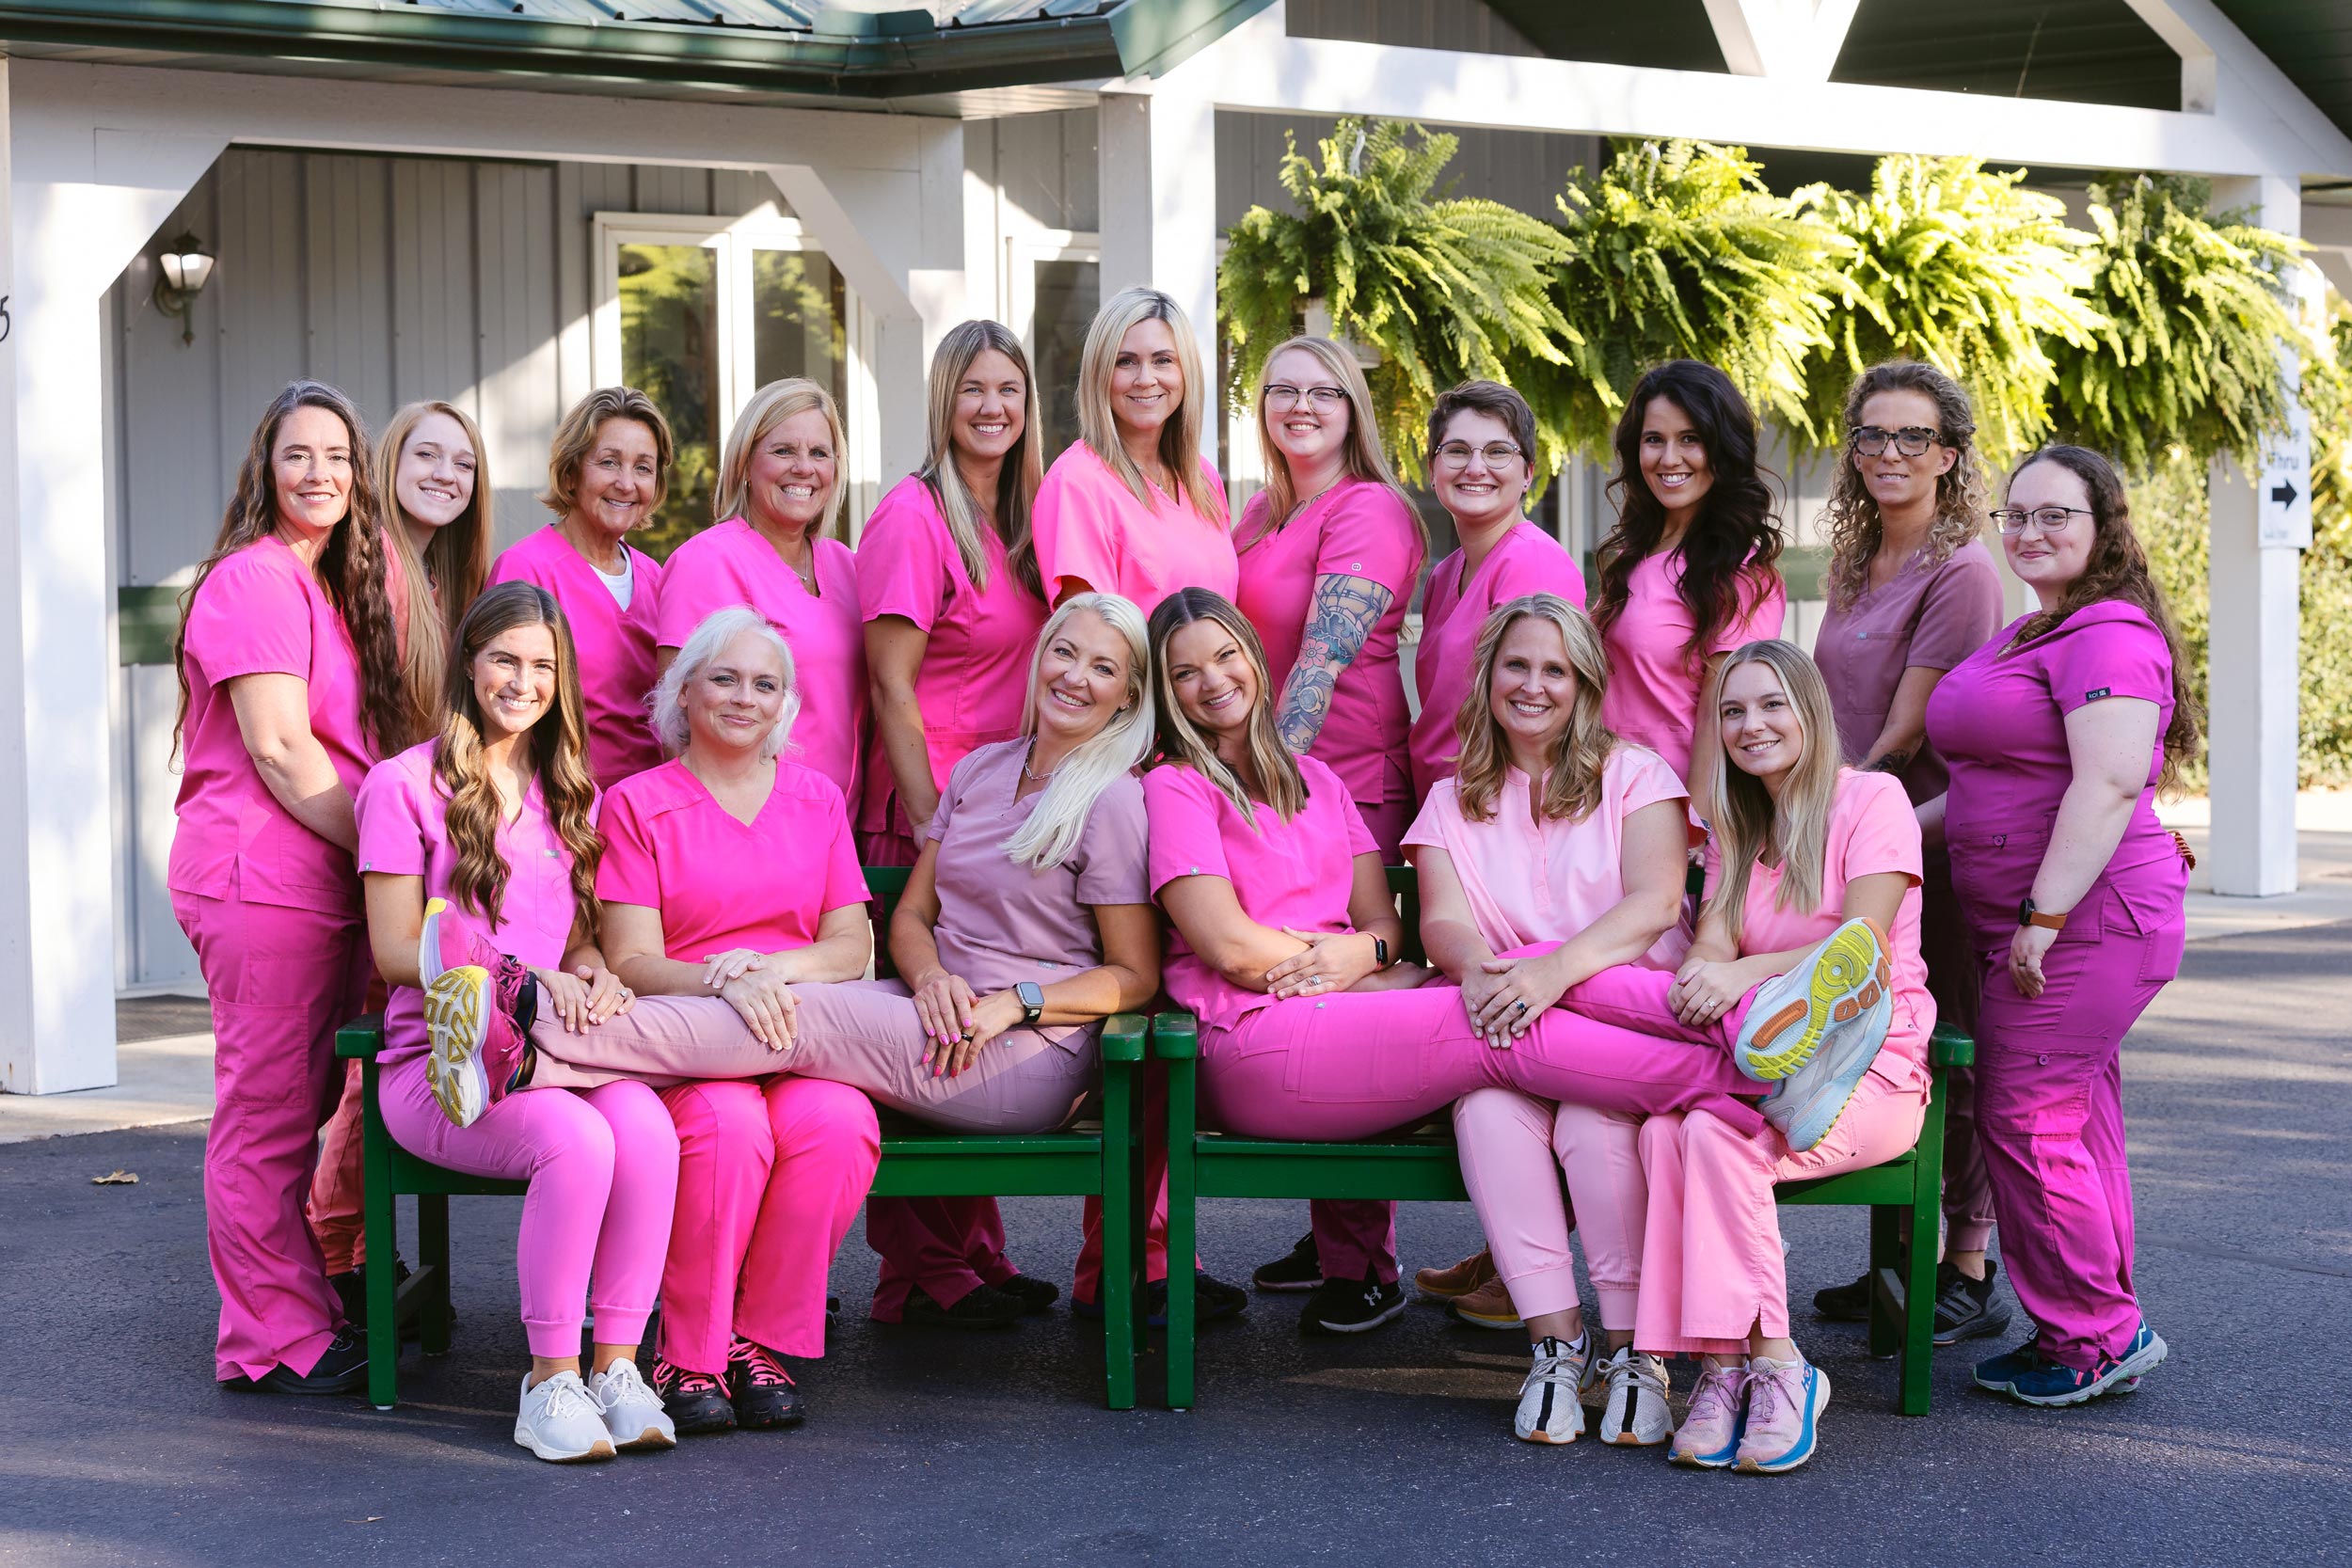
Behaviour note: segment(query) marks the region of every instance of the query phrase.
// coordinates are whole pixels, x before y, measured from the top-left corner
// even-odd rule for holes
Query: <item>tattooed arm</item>
[[[1313,745],[1327,717],[1337,679],[1360,653],[1370,632],[1394,599],[1391,589],[1369,578],[1326,574],[1315,578],[1312,600],[1298,656],[1278,707],[1277,731],[1293,754],[1303,754]]]

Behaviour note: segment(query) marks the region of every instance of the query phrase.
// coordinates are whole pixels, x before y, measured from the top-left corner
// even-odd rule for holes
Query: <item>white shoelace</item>
[[[1685,1425],[1690,1426],[1710,1418],[1729,1418],[1736,1415],[1743,1384],[1749,1380],[1746,1367],[1722,1367],[1704,1370],[1692,1392]]]
[[[655,1398],[631,1360],[617,1361],[599,1377],[604,1385],[600,1393],[592,1390],[592,1394],[598,1399],[602,1410],[609,1412],[619,1405],[624,1400],[635,1398],[650,1401]]]
[[[531,1388],[531,1394],[543,1399],[543,1414],[550,1418],[573,1414],[576,1406],[580,1413],[601,1416],[602,1407],[576,1374],[558,1374]]]
[[[1613,1392],[1621,1386],[1631,1383],[1636,1388],[1646,1388],[1662,1400],[1667,1397],[1668,1389],[1662,1367],[1649,1357],[1634,1353],[1613,1358],[1604,1368]]]
[[[1752,1427],[1768,1427],[1778,1413],[1773,1407],[1776,1402],[1787,1403],[1792,1415],[1799,1398],[1804,1362],[1772,1363],[1768,1370],[1758,1371],[1752,1360],[1747,1377],[1749,1420]]]

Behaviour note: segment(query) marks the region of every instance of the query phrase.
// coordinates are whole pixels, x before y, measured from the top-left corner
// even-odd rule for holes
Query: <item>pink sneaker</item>
[[[440,921],[448,907],[442,899],[428,900],[421,943],[420,973],[424,981],[423,1010],[430,1045],[427,1066],[428,1086],[453,1125],[469,1127],[510,1091],[528,1080],[531,1049],[528,1031],[536,1008],[536,987],[525,964],[492,949],[469,930],[455,925],[445,934]],[[446,967],[444,953],[460,945],[468,961]]]
[[[1747,1367],[1743,1366],[1705,1366],[1692,1390],[1685,1418],[1674,1436],[1668,1458],[1677,1464],[1708,1468],[1729,1467],[1738,1455],[1741,1435]]]
[[[1816,1445],[1819,1415],[1830,1400],[1830,1383],[1825,1374],[1807,1361],[1782,1362],[1763,1357],[1752,1357],[1748,1367],[1745,1418],[1737,1454],[1737,1467],[1741,1473],[1769,1474],[1793,1470],[1810,1460]]]

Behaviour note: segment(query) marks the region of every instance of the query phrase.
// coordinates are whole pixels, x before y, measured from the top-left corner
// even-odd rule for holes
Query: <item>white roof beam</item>
[[[2273,155],[2273,172],[2344,177],[2352,166],[2352,141],[2210,0],[2127,0],[2133,10],[2182,57],[2184,108],[2209,113],[2238,127],[2243,135]]]
[[[1827,82],[1860,0],[1706,0],[1707,13],[1730,71],[1738,75],[1771,78],[1785,83]]]

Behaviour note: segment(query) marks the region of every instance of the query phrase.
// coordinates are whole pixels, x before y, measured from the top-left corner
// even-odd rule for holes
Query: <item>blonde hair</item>
[[[1270,506],[1264,531],[1270,533],[1285,526],[1303,503],[1288,467],[1288,459],[1272,437],[1272,416],[1264,400],[1274,362],[1286,352],[1298,351],[1313,356],[1346,396],[1351,419],[1343,448],[1343,472],[1348,479],[1382,484],[1393,493],[1412,519],[1425,557],[1429,543],[1427,524],[1398,482],[1379,444],[1377,417],[1362,370],[1352,354],[1327,339],[1302,335],[1282,341],[1268,356],[1253,399],[1266,467],[1265,493]]]
[[[406,643],[402,657],[404,678],[411,696],[417,733],[431,733],[440,725],[448,650],[454,644],[457,629],[487,578],[493,553],[492,496],[485,445],[475,421],[454,404],[423,400],[402,407],[380,434],[375,455],[376,485],[387,514],[390,550],[402,562],[405,580]],[[409,438],[422,420],[437,414],[450,418],[461,427],[474,459],[472,494],[463,514],[436,531],[424,551],[417,548],[397,494],[398,468]]]
[[[935,498],[973,587],[984,590],[988,580],[988,560],[980,530],[993,520],[993,531],[1006,548],[1008,571],[1042,598],[1032,534],[1031,508],[1041,481],[1043,432],[1034,376],[1021,342],[1008,328],[993,321],[976,320],[961,323],[944,336],[932,361],[929,387],[927,455],[917,477]],[[991,515],[985,517],[955,461],[953,432],[961,386],[978,356],[992,350],[1005,356],[1017,369],[1025,387],[1023,429],[1016,447],[1004,457]]]
[[[1744,911],[1752,870],[1768,848],[1777,852],[1781,880],[1774,905],[1808,913],[1820,905],[1824,882],[1828,824],[1841,766],[1835,717],[1823,678],[1811,657],[1789,641],[1772,639],[1748,642],[1727,656],[1710,682],[1698,717],[1701,725],[1710,725],[1717,756],[1707,809],[1719,853],[1720,881],[1707,909],[1722,911],[1734,943],[1741,942]],[[1763,663],[1777,673],[1803,732],[1800,752],[1775,803],[1760,780],[1742,769],[1723,745],[1721,713],[1724,690],[1732,673],[1749,663]]]
[[[1255,674],[1258,691],[1247,720],[1245,748],[1264,789],[1268,805],[1286,822],[1303,809],[1309,795],[1296,759],[1280,739],[1274,722],[1271,682],[1262,642],[1249,622],[1230,600],[1205,588],[1186,587],[1167,597],[1152,613],[1149,624],[1153,691],[1158,706],[1158,746],[1162,762],[1186,765],[1216,785],[1255,827],[1255,808],[1238,774],[1217,755],[1215,742],[1184,712],[1174,689],[1168,651],[1174,634],[1187,626],[1203,621],[1216,624],[1235,641]]]
[[[1150,288],[1130,288],[1104,302],[1089,326],[1082,350],[1076,394],[1082,441],[1143,505],[1151,506],[1148,482],[1120,438],[1108,388],[1125,335],[1143,320],[1161,320],[1169,327],[1184,385],[1182,401],[1159,430],[1159,455],[1184,501],[1200,516],[1216,523],[1223,515],[1222,497],[1213,497],[1201,473],[1202,406],[1212,393],[1204,379],[1199,347],[1187,317],[1170,295]]]
[[[1878,505],[1861,478],[1851,443],[1851,432],[1858,426],[1867,399],[1887,391],[1915,391],[1935,402],[1942,443],[1955,451],[1955,462],[1936,482],[1936,515],[1919,553],[1930,565],[1940,564],[1979,535],[1987,508],[1987,485],[1973,441],[1977,428],[1967,393],[1951,378],[1931,365],[1910,360],[1890,360],[1870,367],[1853,381],[1844,401],[1848,444],[1840,451],[1822,520],[1832,553],[1827,575],[1834,607],[1848,609],[1867,586],[1870,563],[1883,539],[1883,527]]]
[[[827,423],[834,457],[834,478],[825,501],[824,514],[812,534],[817,539],[834,534],[846,491],[841,480],[847,459],[842,420],[830,392],[818,383],[803,377],[787,377],[760,387],[739,415],[726,437],[712,505],[713,522],[747,516],[750,488],[749,468],[754,451],[774,428],[787,419],[811,410],[821,413]]]
[[[1045,652],[1061,629],[1081,611],[1094,614],[1124,641],[1129,662],[1128,678],[1120,708],[1096,735],[1080,743],[1057,768],[1027,820],[1000,846],[1011,860],[1039,872],[1060,864],[1072,853],[1104,788],[1138,767],[1149,753],[1154,730],[1154,709],[1148,680],[1149,660],[1146,624],[1140,609],[1126,597],[1105,593],[1088,593],[1071,596],[1051,615],[1038,637],[1030,666],[1023,734],[1033,738],[1038,735],[1041,665]]]
[[[570,515],[576,503],[580,468],[591,452],[603,424],[614,419],[631,420],[645,427],[656,437],[657,472],[647,512],[657,511],[663,501],[675,455],[675,441],[665,417],[646,394],[630,387],[608,387],[592,391],[567,411],[551,442],[547,486],[537,499],[560,517]]]
[[[1558,632],[1566,660],[1577,677],[1577,690],[1566,725],[1548,748],[1540,793],[1530,788],[1535,820],[1582,821],[1600,804],[1605,766],[1620,741],[1601,718],[1609,667],[1600,635],[1582,610],[1559,595],[1539,592],[1510,600],[1491,612],[1475,641],[1472,676],[1454,726],[1460,749],[1456,781],[1457,800],[1466,820],[1486,821],[1493,817],[1505,770],[1511,760],[1508,739],[1493,713],[1494,673],[1502,642],[1518,621],[1532,618],[1547,622]]]
[[[691,737],[691,726],[684,705],[684,689],[740,635],[749,631],[760,636],[776,650],[782,662],[786,689],[777,722],[764,738],[759,752],[763,759],[773,759],[785,750],[801,706],[795,661],[785,639],[765,616],[751,607],[739,605],[715,611],[695,628],[658,683],[649,701],[654,729],[666,752],[674,757],[683,753]]]

